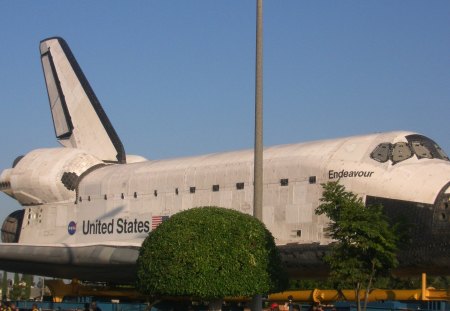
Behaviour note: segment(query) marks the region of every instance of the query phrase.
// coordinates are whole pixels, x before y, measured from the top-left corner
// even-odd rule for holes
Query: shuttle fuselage
[[[212,154],[195,157],[148,161],[141,157],[125,155],[123,147],[65,42],[58,37],[41,41],[41,54],[57,138],[65,147],[34,150],[17,160],[12,168],[4,170],[0,176],[0,190],[15,198],[25,208],[10,215],[3,225],[0,249],[0,269],[33,273],[62,277],[115,282],[130,282],[134,279],[133,271],[139,248],[145,237],[163,221],[177,212],[199,206],[216,206],[238,210],[249,214],[253,212],[253,150]],[[324,232],[328,218],[314,214],[322,192],[321,183],[338,180],[367,203],[382,203],[390,219],[401,219],[409,224],[411,244],[399,253],[400,271],[408,273],[425,272],[450,273],[450,161],[442,149],[427,137],[411,132],[400,131],[265,148],[264,153],[263,221],[274,237],[292,274],[314,275],[323,264],[321,259],[331,241]],[[93,124],[95,135],[90,133],[89,124]]]

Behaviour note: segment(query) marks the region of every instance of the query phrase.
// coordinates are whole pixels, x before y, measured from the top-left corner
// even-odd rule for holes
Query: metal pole
[[[263,0],[257,0],[257,14],[256,47],[256,71],[255,94],[255,134],[254,157],[254,195],[253,216],[263,222],[263,207],[262,209],[263,201],[263,50],[262,52],[263,44]]]
[[[253,209],[253,216],[262,222],[263,220],[263,52],[263,0],[257,0],[256,39],[256,59],[255,104],[255,134],[254,157],[254,186]],[[252,311],[258,311],[262,310],[262,295],[255,295],[252,300]]]

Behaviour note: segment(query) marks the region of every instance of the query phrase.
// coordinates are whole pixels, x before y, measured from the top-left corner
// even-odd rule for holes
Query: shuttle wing
[[[126,163],[126,157],[123,145],[103,109],[66,42],[61,38],[49,38],[40,42],[40,52],[54,126],[57,139],[63,146],[81,149],[85,150],[106,162]]]
[[[15,271],[23,273],[34,274],[38,271],[43,275],[69,279],[76,278],[93,281],[116,282],[120,279],[122,283],[132,283],[136,274],[136,261],[138,257],[140,244],[122,244],[120,242],[112,244],[78,244],[74,245],[62,244],[52,244],[34,245],[10,243],[2,243],[0,250],[0,266],[7,271]]]

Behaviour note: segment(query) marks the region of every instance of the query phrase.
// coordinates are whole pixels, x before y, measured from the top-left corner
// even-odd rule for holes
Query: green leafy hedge
[[[156,230],[152,231],[143,243],[138,260],[137,288],[145,295],[191,296],[203,298],[222,298],[228,296],[251,296],[257,294],[262,294],[284,290],[287,285],[287,279],[272,235],[259,220],[249,215],[232,210],[215,207],[202,207],[180,212],[161,224]]]

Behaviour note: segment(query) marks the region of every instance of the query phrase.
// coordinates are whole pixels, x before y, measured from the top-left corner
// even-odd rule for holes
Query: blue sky
[[[0,169],[9,168],[16,157],[37,148],[58,146],[54,134],[38,51],[39,40],[53,36],[61,36],[67,41],[122,140],[128,154],[139,154],[151,159],[156,159],[252,148],[253,140],[255,25],[255,0],[72,1],[0,1],[0,124],[1,136]],[[381,0],[363,1],[350,0],[340,1],[264,0],[264,140],[265,146],[394,130],[409,130],[423,133],[438,142],[446,152],[450,153],[450,1]],[[14,201],[0,194],[0,219],[19,207]]]

